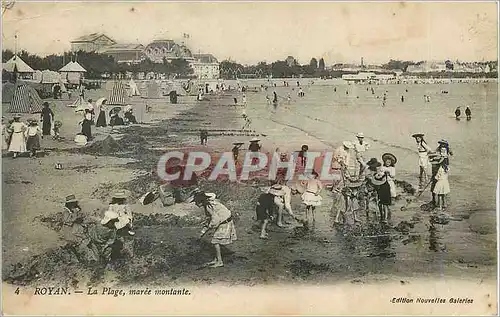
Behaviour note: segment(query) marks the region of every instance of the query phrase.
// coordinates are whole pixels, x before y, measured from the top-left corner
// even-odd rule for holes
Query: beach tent
[[[14,72],[14,70],[21,74],[33,74],[35,71],[18,56],[14,55],[12,58],[3,65],[3,69],[8,72]]]
[[[27,85],[23,84],[19,85],[8,83],[2,86],[2,107],[6,112],[15,113],[36,113],[41,112],[42,108],[42,100],[39,96],[35,89]]]
[[[58,73],[53,71],[47,70],[43,70],[41,73],[42,76],[40,82],[42,83],[53,84],[60,83],[61,81],[61,75]]]
[[[160,85],[154,80],[152,80],[147,82],[142,93],[141,94],[143,98],[152,99],[157,99],[162,98],[162,95]]]
[[[73,83],[75,84],[79,83],[81,79],[83,79],[84,75],[87,71],[77,62],[75,62],[71,61],[59,70],[60,74],[61,72],[61,77],[65,78],[69,83]]]
[[[125,87],[121,81],[115,81],[112,89],[111,90],[109,97],[107,100],[107,104],[110,105],[124,105],[127,103],[125,102],[126,92]]]
[[[130,79],[129,86],[129,96],[140,96],[140,93],[138,88],[137,85],[133,79]]]

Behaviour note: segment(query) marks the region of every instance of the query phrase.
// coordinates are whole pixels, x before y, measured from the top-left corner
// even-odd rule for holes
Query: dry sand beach
[[[264,97],[272,94],[273,87],[266,92],[247,92],[248,104],[246,112],[253,121],[248,132],[234,132],[243,126],[242,107],[232,105],[234,96],[241,100],[241,92],[233,91],[221,96],[211,96],[209,101],[196,102],[194,97],[180,97],[180,104],[170,105],[167,98],[148,102],[153,108],[145,117],[144,124],[115,128],[92,128],[97,139],[84,148],[77,148],[73,141],[81,116],[65,105],[68,101],[51,101],[56,119],[63,121],[62,134],[66,141],[42,140],[45,156],[36,159],[20,158],[14,160],[3,150],[3,225],[10,230],[3,230],[3,275],[6,282],[18,285],[37,285],[55,281],[60,285],[79,287],[102,284],[121,285],[173,285],[192,282],[255,285],[272,282],[289,283],[334,283],[338,281],[357,283],[384,280],[409,280],[428,276],[440,279],[467,277],[494,281],[496,274],[496,224],[495,205],[497,136],[495,130],[497,114],[496,83],[466,84],[448,84],[448,96],[440,95],[443,85],[376,85],[377,95],[387,89],[389,97],[386,108],[362,86],[317,81],[314,85],[304,85],[305,98],[298,98],[292,87],[276,87],[281,98],[291,93],[292,101],[289,105],[282,99],[276,113],[272,113]],[[203,149],[214,153],[231,150],[232,141],[246,142],[254,136],[261,136],[264,151],[273,152],[277,146],[286,151],[299,150],[302,143],[320,151],[337,148],[343,140],[353,140],[356,132],[364,132],[372,146],[368,157],[379,157],[383,152],[392,152],[399,158],[397,178],[401,195],[393,209],[393,226],[386,228],[363,220],[359,226],[334,226],[332,211],[341,206],[340,200],[331,192],[323,192],[323,204],[317,211],[317,224],[313,231],[297,223],[284,228],[270,227],[270,240],[260,240],[254,222],[256,200],[261,191],[255,183],[237,183],[200,181],[200,188],[216,193],[223,203],[237,215],[238,241],[223,250],[226,266],[218,269],[200,268],[212,255],[213,249],[207,240],[197,239],[203,212],[195,206],[184,203],[164,208],[158,201],[143,207],[136,199],[158,185],[158,180],[152,173],[161,154],[170,149]],[[52,221],[62,209],[66,195],[75,194],[85,212],[101,215],[109,202],[111,192],[117,189],[130,190],[135,221],[134,257],[105,267],[84,265],[65,241],[64,230],[56,231]],[[403,211],[399,208],[416,194],[418,166],[414,142],[409,135],[420,131],[428,133],[432,148],[439,138],[448,138],[456,154],[451,159],[450,221],[440,223],[431,222],[428,213],[421,210],[420,205],[430,200],[429,190]],[[473,121],[456,122],[450,116],[457,105],[466,105],[474,102]],[[198,130],[202,127],[216,132],[210,132],[207,147],[199,146]],[[293,196],[292,207],[299,216],[304,216],[305,210],[298,196]],[[87,93],[94,100],[109,94],[102,89]],[[422,97],[425,93],[433,96],[432,104],[423,104]],[[130,104],[143,104],[145,100],[135,97]],[[402,93],[406,95],[405,103],[398,102]],[[261,83],[248,81],[248,85],[258,87]],[[54,169],[56,163],[62,163],[63,170]],[[258,185],[268,185],[263,179]]]

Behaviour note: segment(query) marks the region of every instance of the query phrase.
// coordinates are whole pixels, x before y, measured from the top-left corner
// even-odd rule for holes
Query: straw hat
[[[113,192],[112,198],[124,199],[127,198],[127,195],[125,191],[118,191],[114,193]]]
[[[261,140],[255,137],[253,138],[248,142],[258,142]]]
[[[205,193],[205,195],[208,199],[212,201],[216,199],[216,194],[214,193]]]
[[[101,224],[104,225],[108,223],[110,221],[114,219],[118,219],[118,217],[119,217],[117,213],[112,211],[107,210],[104,214],[104,216],[101,220]]]
[[[438,144],[443,144],[448,145],[449,144],[447,140],[443,139],[442,139],[438,141]]]
[[[374,176],[376,177],[373,177],[371,181],[373,185],[379,186],[384,184],[385,182],[386,184],[387,179],[384,175],[382,178],[377,178],[377,175]]]
[[[282,189],[282,185],[278,184],[274,184],[269,188],[268,193],[273,195],[276,196],[284,196],[285,194],[284,190]]]
[[[15,114],[14,114],[13,118],[16,119],[17,117],[17,119],[21,118],[21,115],[17,113]]]
[[[358,138],[364,138],[364,134],[361,132],[359,133],[357,133],[356,136]]]
[[[422,137],[425,135],[422,133],[416,133],[412,135],[413,138]]]
[[[74,195],[70,195],[66,196],[66,203],[77,202],[76,196]]]
[[[118,217],[118,221],[114,223],[115,228],[117,229],[121,229],[128,225],[130,223],[130,219],[127,217]]]
[[[382,161],[385,162],[387,160],[391,160],[393,164],[396,164],[397,160],[397,158],[391,153],[384,153],[382,156]]]
[[[353,182],[349,182],[347,183],[347,187],[352,188],[356,188],[360,187],[363,183],[362,181],[355,181]]]
[[[240,145],[244,144],[244,142],[233,142],[233,145]]]
[[[371,158],[366,164],[369,166],[373,166],[380,163],[378,161],[376,158]]]
[[[353,147],[353,146],[352,142],[348,141],[343,141],[343,146],[349,149],[352,149]]]

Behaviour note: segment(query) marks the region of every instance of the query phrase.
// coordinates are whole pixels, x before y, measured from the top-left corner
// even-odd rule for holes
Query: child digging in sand
[[[216,255],[213,261],[206,263],[206,266],[213,267],[211,268],[223,267],[224,265],[221,253],[221,249],[220,245],[228,245],[237,240],[236,231],[231,211],[216,199],[216,194],[212,193],[206,193],[202,191],[196,191],[190,200],[198,206],[203,208],[207,217],[207,220],[200,234],[200,239],[209,231],[213,231],[213,235],[211,241],[215,248]]]

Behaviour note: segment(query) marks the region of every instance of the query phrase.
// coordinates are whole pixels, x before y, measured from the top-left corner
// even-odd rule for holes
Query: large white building
[[[199,79],[218,79],[220,74],[219,63],[215,57],[211,54],[193,54],[194,61],[190,62],[192,69],[193,67],[194,75]]]

